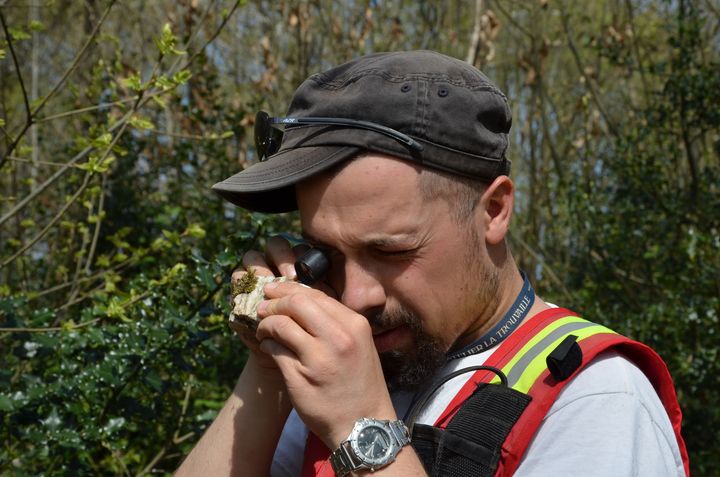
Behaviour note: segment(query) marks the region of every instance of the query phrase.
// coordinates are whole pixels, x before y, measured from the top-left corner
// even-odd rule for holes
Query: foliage
[[[308,74],[366,52],[427,47],[474,62],[499,84],[513,104],[515,122],[511,154],[519,201],[511,241],[515,255],[542,295],[653,346],[666,360],[675,378],[685,418],[684,430],[695,476],[720,473],[718,337],[720,265],[720,90],[717,21],[720,15],[713,2],[583,2],[515,1],[333,2],[324,0],[164,1],[113,0],[78,2],[55,0],[40,8],[8,1],[0,6],[0,357],[0,475],[122,475],[172,472],[222,405],[242,367],[247,353],[227,329],[229,275],[249,247],[260,247],[268,234],[297,229],[296,216],[261,216],[230,207],[210,192],[209,186],[255,161],[250,130],[256,109],[282,114],[294,89]]]

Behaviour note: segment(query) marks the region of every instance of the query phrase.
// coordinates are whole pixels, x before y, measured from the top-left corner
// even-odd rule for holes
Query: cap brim
[[[268,213],[276,213],[292,211],[297,209],[294,186],[298,183],[353,157],[362,151],[360,147],[342,146],[316,146],[312,147],[301,147],[282,150],[265,161],[259,162],[236,174],[214,185],[212,190],[229,202],[252,211]]]

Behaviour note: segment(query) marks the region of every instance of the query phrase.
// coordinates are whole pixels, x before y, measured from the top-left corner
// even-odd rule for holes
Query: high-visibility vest
[[[541,423],[560,392],[569,381],[599,354],[608,350],[615,350],[637,365],[653,385],[668,415],[675,434],[686,473],[689,477],[689,463],[687,451],[681,433],[681,413],[671,376],[665,364],[655,351],[645,345],[620,335],[605,327],[583,319],[567,309],[555,308],[537,314],[529,319],[498,346],[498,349],[482,364],[500,369],[508,377],[508,387],[530,396],[531,400],[501,445],[499,461],[494,476],[511,476],[518,467],[525,452]],[[335,477],[329,461],[330,450],[311,432],[307,439],[302,473],[302,477]],[[581,362],[572,373],[559,379],[553,376],[547,364],[547,357],[570,335],[574,336],[582,354]],[[433,426],[444,429],[452,419],[463,404],[477,388],[477,383],[497,383],[500,379],[494,374],[483,369],[474,373],[441,413]]]

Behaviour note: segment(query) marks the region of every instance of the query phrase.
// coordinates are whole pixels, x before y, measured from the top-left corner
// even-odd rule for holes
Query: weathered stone
[[[230,314],[228,322],[230,327],[237,333],[241,333],[246,330],[255,331],[260,320],[257,315],[257,307],[261,301],[265,299],[263,288],[266,284],[274,281],[281,282],[286,281],[287,277],[255,276],[254,288],[250,291],[245,293],[241,292],[236,294],[233,298],[233,309]]]

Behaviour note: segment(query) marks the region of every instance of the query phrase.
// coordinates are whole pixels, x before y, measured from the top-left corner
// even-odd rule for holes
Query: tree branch
[[[107,174],[103,174],[100,190],[100,194],[97,213],[95,214],[97,218],[94,232],[89,252],[87,257],[85,269],[85,274],[90,274],[90,270],[96,249],[99,238],[102,221],[102,216],[104,209],[105,190],[107,183]]]
[[[20,69],[15,50],[13,44],[12,37],[8,29],[5,18],[1,10],[0,11],[0,23],[2,24],[3,30],[7,40],[8,47],[11,53],[11,54],[22,92],[26,113],[26,121],[28,124],[32,124],[32,114],[27,93]]]
[[[574,41],[569,24],[569,15],[562,1],[557,3],[560,5],[562,22],[569,46],[579,72],[584,79],[586,84],[595,104],[607,125],[610,132],[613,136],[618,137],[619,133],[613,122],[611,121],[607,112],[604,106],[600,100],[599,95],[594,86],[591,79],[586,72],[578,49]]]
[[[480,49],[482,48],[481,42],[482,20],[483,0],[475,0],[475,13],[474,24],[467,55],[466,58],[466,62],[472,65],[475,65],[479,56]]]
[[[30,111],[24,85],[21,79],[21,84],[25,97],[26,105],[28,109],[28,119],[21,131],[5,152],[0,159],[0,170],[7,161],[7,157],[13,152],[26,132],[33,123],[33,119],[42,109],[50,98],[54,96],[67,79],[77,67],[81,59],[99,32],[101,26],[107,17],[111,9],[117,0],[111,0],[101,19],[99,20],[87,41],[75,57],[72,64],[66,71],[50,92],[42,98],[34,110]],[[2,19],[4,29],[5,27],[4,18],[0,12],[0,19]],[[11,44],[8,36],[9,45]]]
[[[81,159],[94,149],[92,146],[88,146],[80,152],[66,163],[64,167],[60,169],[21,201],[6,214],[0,218],[0,226],[30,203],[35,198],[43,192]],[[135,110],[130,110],[120,120],[108,129],[108,132],[113,132],[127,122],[134,112],[135,114]]]
[[[65,213],[87,187],[93,174],[92,172],[88,172],[85,176],[83,183],[79,189],[63,207],[40,232],[13,255],[0,264],[0,270],[16,259],[46,235],[50,229]],[[102,165],[107,158],[119,139],[122,135],[129,124],[127,120],[122,123],[119,131],[107,147],[103,155],[98,161],[98,165]],[[133,107],[133,112],[136,110]]]

